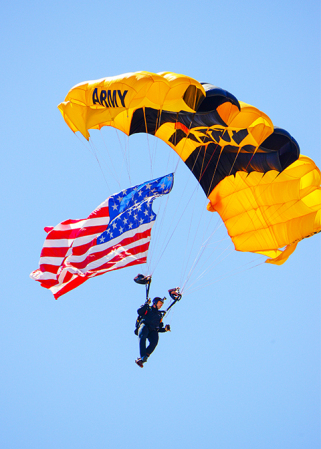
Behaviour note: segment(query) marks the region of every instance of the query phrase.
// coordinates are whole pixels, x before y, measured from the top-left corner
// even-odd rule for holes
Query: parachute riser
[[[182,298],[182,294],[180,292],[180,288],[178,287],[174,289],[170,289],[168,292],[170,296],[173,301],[165,311],[163,316],[165,316],[172,307]]]
[[[142,285],[145,285],[146,289],[146,301],[148,301],[151,282],[152,280],[151,276],[145,276],[141,274],[138,274],[134,279],[135,282]]]
[[[151,284],[151,277],[149,281],[147,285],[146,283],[146,301],[148,301],[149,297],[149,293]]]

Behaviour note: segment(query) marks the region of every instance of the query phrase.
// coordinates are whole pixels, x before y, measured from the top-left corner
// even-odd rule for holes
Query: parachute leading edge
[[[112,126],[129,135],[133,113],[139,108],[151,108],[161,111],[161,110],[195,112],[199,104],[205,96],[205,91],[201,84],[192,78],[170,72],[157,74],[141,71],[82,83],[75,86],[70,90],[65,99],[58,107],[66,122],[73,132],[79,131],[88,141],[89,137],[89,129],[100,129],[104,126]]]

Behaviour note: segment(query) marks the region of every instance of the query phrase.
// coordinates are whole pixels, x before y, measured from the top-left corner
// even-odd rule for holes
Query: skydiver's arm
[[[148,302],[147,302],[141,306],[137,311],[138,315],[142,316],[143,315],[144,315],[146,311],[147,311],[149,306]]]

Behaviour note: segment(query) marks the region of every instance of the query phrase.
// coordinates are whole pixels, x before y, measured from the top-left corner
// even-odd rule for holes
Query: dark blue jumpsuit
[[[163,313],[155,307],[151,307],[147,302],[136,311],[141,318],[138,333],[139,340],[140,354],[141,359],[145,360],[155,349],[158,343],[159,336],[158,335],[159,332],[166,332],[166,331],[162,322]],[[149,343],[148,347],[146,349],[146,339],[148,339]]]

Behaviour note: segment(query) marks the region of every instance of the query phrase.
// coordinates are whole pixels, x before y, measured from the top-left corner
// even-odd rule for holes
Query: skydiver
[[[152,306],[150,306],[150,298],[137,310],[138,316],[138,326],[137,333],[139,340],[140,357],[135,360],[135,362],[139,367],[143,368],[143,364],[147,362],[148,358],[155,349],[158,343],[159,336],[158,334],[170,331],[170,325],[165,326],[162,322],[163,316],[165,312],[160,310],[163,305],[165,298],[155,297],[152,302]],[[146,338],[150,342],[146,349]]]

